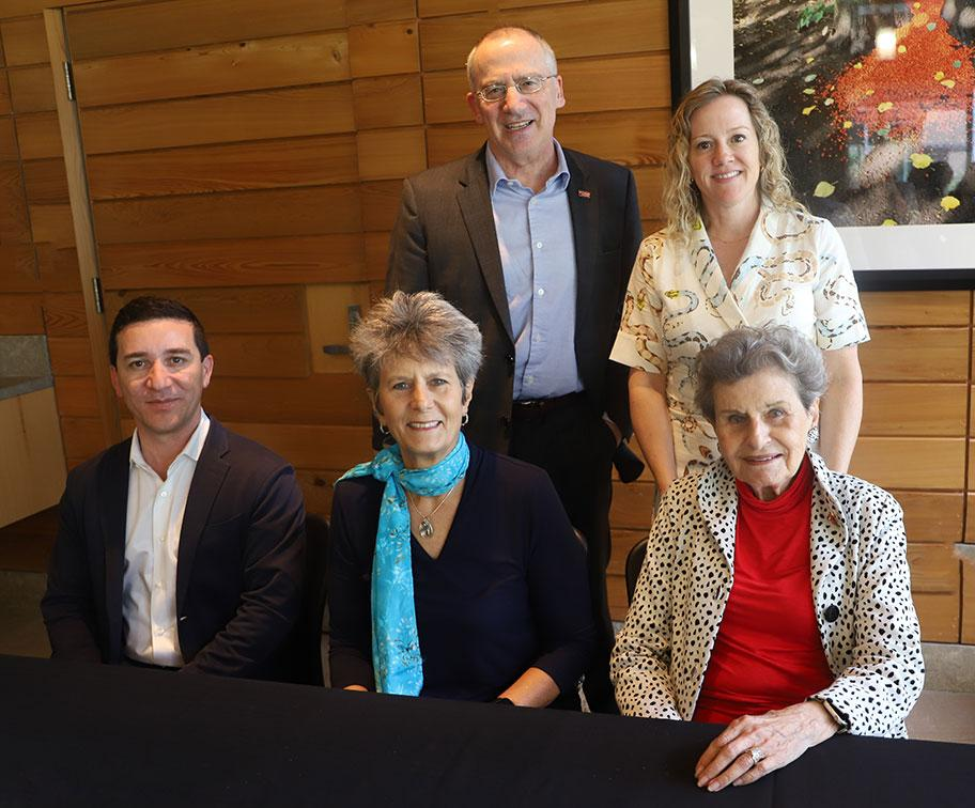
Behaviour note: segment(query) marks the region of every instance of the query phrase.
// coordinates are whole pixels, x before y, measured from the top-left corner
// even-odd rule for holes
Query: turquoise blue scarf
[[[405,469],[399,446],[394,445],[379,452],[371,462],[359,464],[341,478],[368,476],[386,482],[380,509],[371,585],[373,667],[378,692],[417,696],[423,688],[422,658],[419,645],[413,586],[410,519],[406,489],[419,496],[433,497],[446,493],[464,477],[468,468],[470,452],[462,432],[456,445],[439,464],[426,469]]]

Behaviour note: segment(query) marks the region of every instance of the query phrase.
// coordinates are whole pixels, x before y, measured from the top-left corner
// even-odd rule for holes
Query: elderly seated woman
[[[395,443],[346,474],[336,485],[333,503],[328,580],[331,623],[330,663],[332,687],[538,707],[560,700],[558,706],[579,708],[576,685],[590,662],[595,638],[583,549],[548,477],[539,468],[469,445],[460,429],[466,421],[481,356],[481,335],[476,325],[434,292],[398,293],[375,304],[351,336],[352,358],[364,378],[379,426]]]
[[[920,693],[924,674],[917,617],[911,598],[902,510],[892,496],[861,479],[828,470],[821,458],[807,450],[807,437],[818,421],[819,403],[827,382],[821,353],[804,337],[785,325],[765,329],[739,328],[711,344],[699,356],[697,405],[715,427],[721,459],[700,476],[686,476],[667,490],[650,534],[646,560],[611,662],[622,714],[727,724],[696,763],[696,784],[711,791],[752,782],[787,764],[836,733],[905,737],[904,721]]]

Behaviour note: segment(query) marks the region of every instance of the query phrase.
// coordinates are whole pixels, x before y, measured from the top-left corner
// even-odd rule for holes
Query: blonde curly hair
[[[750,84],[734,79],[723,80],[714,78],[702,83],[688,93],[681,102],[671,120],[663,199],[670,231],[686,242],[704,214],[700,193],[694,184],[689,160],[691,119],[695,112],[722,96],[730,95],[741,99],[748,107],[758,140],[760,168],[759,189],[763,202],[778,210],[807,210],[795,197],[789,177],[779,129],[755,90]]]

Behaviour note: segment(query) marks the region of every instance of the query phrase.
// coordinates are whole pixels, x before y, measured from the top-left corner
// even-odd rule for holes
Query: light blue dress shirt
[[[583,390],[574,347],[577,283],[573,233],[567,191],[570,176],[562,147],[553,140],[558,160],[557,170],[538,193],[507,177],[488,145],[487,166],[493,212],[515,345],[514,401],[551,398]]]

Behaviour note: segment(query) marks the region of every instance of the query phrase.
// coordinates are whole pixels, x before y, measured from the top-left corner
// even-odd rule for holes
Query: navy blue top
[[[530,667],[539,667],[553,678],[562,693],[570,692],[589,664],[595,641],[584,552],[546,473],[534,466],[471,446],[471,459],[457,512],[440,556],[433,560],[413,537],[411,544],[418,631],[424,666],[423,696],[491,702]],[[332,687],[356,684],[375,689],[371,658],[371,574],[383,483],[367,476],[343,481],[336,485],[331,518],[328,583],[331,629],[330,662]]]

